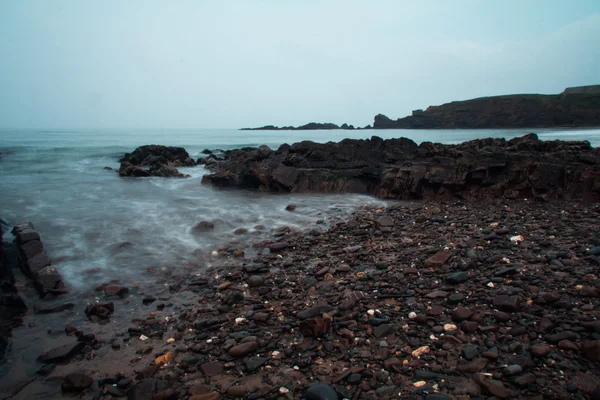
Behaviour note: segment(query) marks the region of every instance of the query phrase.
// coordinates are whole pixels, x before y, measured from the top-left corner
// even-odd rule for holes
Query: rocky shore
[[[545,200],[553,198],[573,198],[600,201],[600,149],[595,149],[586,141],[541,141],[535,133],[509,140],[501,139],[480,139],[453,145],[425,142],[419,145],[407,138],[384,140],[375,136],[367,140],[346,139],[338,143],[331,142],[323,144],[305,141],[291,145],[285,144],[275,151],[265,146],[256,149],[252,148],[228,151],[223,160],[212,160],[206,165],[213,173],[204,176],[203,183],[216,186],[235,187],[273,192],[343,192],[368,194],[387,199],[413,199],[436,200],[455,198],[476,200],[504,197],[514,198],[525,197]]]
[[[280,229],[272,239],[251,244],[258,254],[247,258],[235,256],[231,247],[216,249],[203,269],[172,271],[162,290],[142,295],[117,283],[106,282],[97,288],[97,302],[75,312],[81,316],[62,330],[49,332],[61,344],[38,355],[39,373],[33,380],[11,393],[30,399],[33,393],[59,396],[61,392],[78,394],[78,398],[179,399],[365,399],[422,398],[427,400],[462,399],[477,397],[514,398],[598,398],[600,391],[600,281],[597,273],[600,263],[599,203],[496,199],[484,202],[404,202],[381,209],[366,208],[324,232]],[[118,318],[129,322],[128,327],[107,329]],[[144,316],[131,315],[131,308]]]

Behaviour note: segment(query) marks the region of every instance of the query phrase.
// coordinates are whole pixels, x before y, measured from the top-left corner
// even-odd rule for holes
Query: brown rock
[[[450,258],[452,255],[449,251],[445,250],[444,250],[437,253],[429,258],[424,262],[425,266],[429,267],[430,268],[438,268],[445,264]]]
[[[229,355],[233,357],[240,358],[245,356],[251,353],[256,350],[259,346],[257,342],[253,341],[249,342],[248,342],[237,345],[231,348],[228,352]]]
[[[215,376],[220,374],[224,371],[224,367],[222,363],[215,361],[211,361],[213,362],[208,362],[201,365],[200,369],[205,376],[209,376],[210,377]]]

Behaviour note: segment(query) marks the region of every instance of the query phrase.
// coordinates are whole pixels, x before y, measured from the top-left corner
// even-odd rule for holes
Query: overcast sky
[[[600,84],[600,0],[471,0],[391,1],[338,0],[191,1],[114,0],[92,1],[70,0],[0,0],[0,127],[45,128],[236,128],[249,126],[302,124],[312,121],[368,125],[379,112],[398,119],[413,110],[450,101],[489,95],[517,93],[557,93],[569,86]]]

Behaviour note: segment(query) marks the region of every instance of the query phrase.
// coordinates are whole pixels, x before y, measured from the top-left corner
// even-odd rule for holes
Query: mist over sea
[[[327,225],[316,225],[317,220],[336,221],[366,204],[381,205],[385,201],[360,195],[293,194],[279,195],[233,190],[221,190],[201,185],[202,176],[207,172],[202,166],[179,169],[193,177],[186,179],[153,178],[125,179],[104,167],[119,168],[119,157],[144,144],[160,144],[185,147],[194,160],[200,157],[203,149],[231,149],[265,144],[275,149],[281,144],[309,140],[319,142],[338,141],[344,138],[369,138],[374,135],[384,138],[407,137],[419,143],[426,141],[457,143],[478,138],[493,137],[510,138],[534,131],[543,140],[588,140],[596,148],[600,143],[600,129],[572,130],[539,129],[505,130],[414,130],[298,131],[186,130],[0,130],[0,217],[10,225],[31,221],[40,233],[49,256],[70,287],[86,289],[111,279],[143,279],[146,268],[172,268],[184,263],[200,263],[201,255],[225,243],[242,242],[284,225],[299,229],[324,229]],[[205,235],[194,234],[191,228],[201,220],[215,221],[216,231]],[[245,228],[249,231],[243,238],[233,233],[236,228]],[[295,212],[285,211],[285,206],[292,203],[298,205]],[[255,229],[256,225],[265,225],[266,232]]]

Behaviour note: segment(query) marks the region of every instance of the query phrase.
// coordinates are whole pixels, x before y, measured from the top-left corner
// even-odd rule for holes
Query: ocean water
[[[118,169],[120,156],[143,144],[158,144],[184,146],[193,158],[197,158],[203,149],[229,149],[266,144],[274,149],[283,143],[311,140],[318,142],[338,141],[344,138],[368,138],[375,135],[385,138],[408,137],[419,143],[425,141],[452,143],[487,137],[513,137],[522,135],[532,130],[450,130],[268,131],[206,130],[0,130],[0,216],[10,225],[31,221],[42,236],[47,252],[69,287],[84,290],[111,279],[143,281],[149,268],[171,268],[186,264],[196,264],[201,268],[211,250],[223,245],[246,246],[254,239],[264,238],[275,228],[285,225],[298,229],[323,228],[315,222],[321,219],[332,222],[367,204],[380,205],[385,201],[359,195],[293,194],[279,195],[233,190],[221,190],[201,185],[201,177],[207,172],[202,166],[180,169],[193,177],[187,179],[147,178],[139,179],[121,178],[113,171],[105,170],[105,166]],[[589,140],[596,148],[600,143],[600,129],[574,130],[538,130],[541,140]],[[197,236],[190,229],[201,220],[215,221],[216,228],[213,233]],[[240,236],[233,233],[236,228],[248,228],[248,234]],[[285,206],[292,203],[297,205],[296,212],[285,212]],[[266,231],[254,229],[258,225],[265,225]]]

